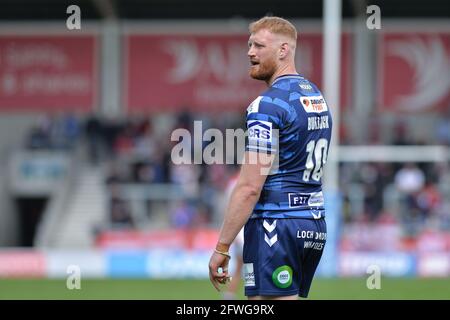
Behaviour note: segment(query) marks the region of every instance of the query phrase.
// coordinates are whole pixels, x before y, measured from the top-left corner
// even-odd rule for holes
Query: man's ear
[[[286,58],[287,54],[288,55],[290,48],[289,49],[289,44],[286,42],[285,42],[281,44],[279,52],[279,58],[282,59]]]

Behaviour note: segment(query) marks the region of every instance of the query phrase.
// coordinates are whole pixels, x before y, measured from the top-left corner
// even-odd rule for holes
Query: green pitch
[[[186,300],[207,299],[205,300],[221,299],[221,294],[217,293],[208,280],[158,280],[140,279],[102,280],[86,279],[81,281],[81,289],[67,290],[65,279],[0,279],[0,299],[130,299],[136,300],[149,299],[171,300],[175,299]],[[381,289],[368,290],[366,286],[366,279],[362,278],[352,279],[328,279],[321,278],[314,280],[309,299],[431,299],[450,299],[450,279],[401,279],[381,278]],[[241,289],[240,299],[244,299],[243,290]]]

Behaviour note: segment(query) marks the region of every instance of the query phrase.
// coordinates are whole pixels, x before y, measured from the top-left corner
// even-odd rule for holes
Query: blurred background
[[[327,71],[324,66],[324,0],[220,0],[212,2],[199,0],[96,0],[74,1],[40,0],[0,0],[0,299],[22,298],[221,299],[208,281],[208,261],[215,244],[226,204],[227,190],[239,167],[232,164],[174,164],[171,159],[173,129],[183,128],[201,135],[207,128],[230,129],[245,128],[245,109],[266,86],[248,77],[247,23],[267,14],[289,18],[299,29],[297,70],[323,89]],[[333,129],[337,144],[331,148],[332,162],[324,178],[327,203],[328,242],[311,291],[311,299],[450,298],[450,2],[443,0],[385,1],[343,0],[337,102],[330,107],[337,120]],[[368,266],[378,266],[383,279],[380,290],[367,289]],[[381,29],[369,30],[367,6],[375,4],[381,9]],[[71,276],[68,266],[78,266],[81,273],[81,290],[67,290],[66,279]],[[69,30],[66,23],[73,12],[66,9],[76,4],[81,10],[81,29]],[[192,148],[192,155],[203,151],[208,141]],[[202,121],[200,131],[194,130],[194,121]],[[236,155],[227,150],[224,158],[235,159]],[[241,285],[237,297],[244,298]]]

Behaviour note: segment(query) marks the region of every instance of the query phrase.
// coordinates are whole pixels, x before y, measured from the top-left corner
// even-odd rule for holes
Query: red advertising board
[[[218,230],[212,229],[199,229],[183,230],[172,229],[168,230],[158,230],[145,232],[143,231],[106,231],[99,234],[96,239],[96,247],[103,249],[150,249],[154,248],[175,249],[189,249],[200,250],[205,249],[209,250],[214,247],[218,236]]]
[[[42,253],[38,252],[22,250],[13,250],[7,251],[0,252],[0,278],[5,277],[44,277],[46,273],[46,261],[45,257]]]
[[[436,32],[420,33],[395,32],[383,34],[380,40],[378,87],[377,104],[383,111],[401,112],[423,112],[433,110],[442,110],[450,108],[450,33]]]
[[[77,36],[23,35],[0,35],[0,111],[11,110],[44,110],[48,111],[67,110],[87,111],[92,110],[97,101],[98,91],[98,70],[96,37],[88,35]]]
[[[174,110],[187,107],[192,110],[211,111],[221,110],[242,111],[265,89],[265,83],[250,78],[248,74],[249,65],[247,41],[248,35],[242,34],[132,34],[125,37],[125,63],[124,104],[130,112],[139,111],[147,111],[152,112]],[[322,81],[322,36],[318,33],[306,33],[300,35],[296,65],[300,73],[321,87]],[[351,74],[350,65],[350,37],[347,33],[343,36],[341,74],[341,106],[348,106],[349,100]]]

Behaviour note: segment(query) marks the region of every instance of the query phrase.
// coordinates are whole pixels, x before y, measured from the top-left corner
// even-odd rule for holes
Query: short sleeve
[[[275,104],[270,97],[260,96],[253,101],[247,109],[246,124],[247,133],[246,136],[246,145],[245,150],[261,153],[272,154],[277,152],[279,143],[279,138],[280,130],[283,126],[284,110]]]

